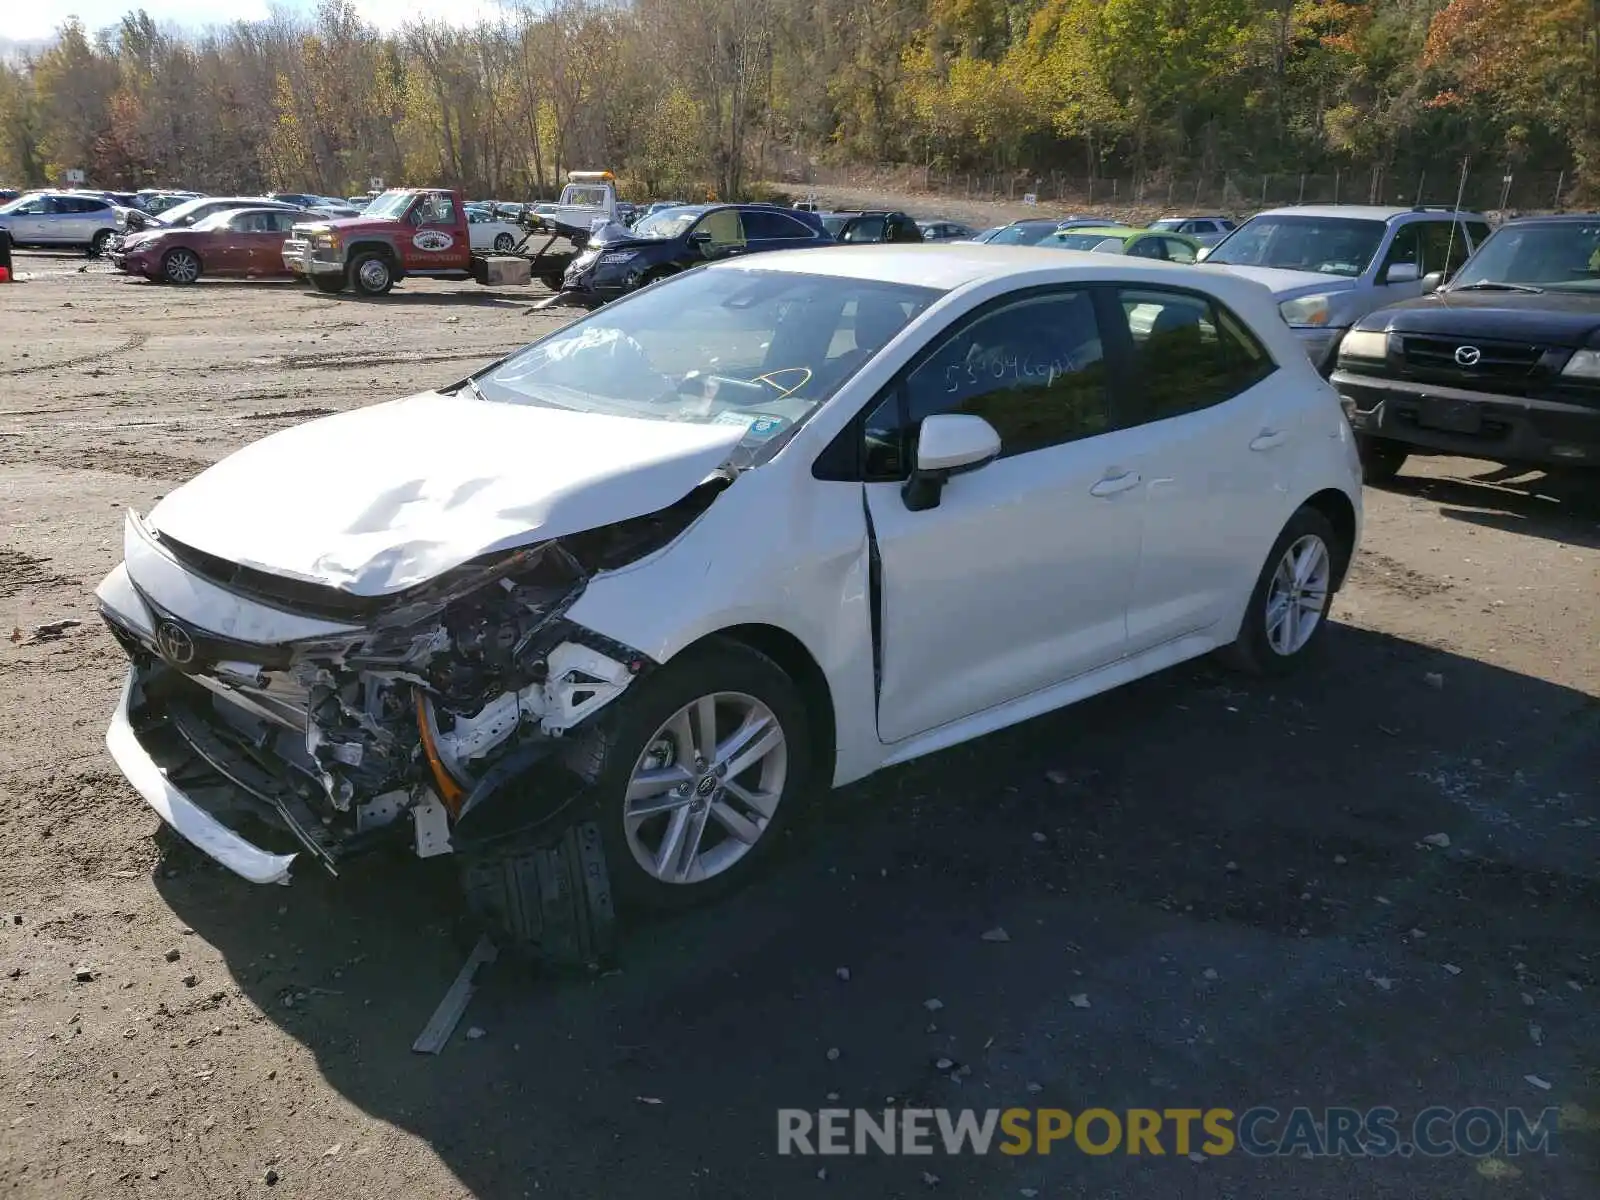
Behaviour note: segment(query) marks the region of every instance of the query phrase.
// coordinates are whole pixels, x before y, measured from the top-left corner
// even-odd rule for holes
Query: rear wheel
[[[500,233],[494,238],[493,247],[497,252],[508,252],[515,246],[515,240],[511,234],[507,233]]]
[[[1394,478],[1408,458],[1408,452],[1404,445],[1393,440],[1365,434],[1356,434],[1356,443],[1364,482],[1371,484],[1382,483]]]
[[[168,252],[162,259],[162,277],[168,282],[175,284],[191,284],[197,280],[201,273],[201,264],[197,255],[187,248],[179,247]]]
[[[112,234],[111,230],[100,230],[95,233],[88,248],[88,254],[92,257],[103,257]]]
[[[391,264],[385,255],[370,251],[358,254],[351,261],[348,274],[352,285],[358,293],[371,297],[383,296],[393,288],[394,274]]]
[[[1307,657],[1322,635],[1335,588],[1351,549],[1340,540],[1329,520],[1311,507],[1298,509],[1276,540],[1251,595],[1237,640],[1220,654],[1228,664],[1252,674],[1279,675],[1288,673]]]

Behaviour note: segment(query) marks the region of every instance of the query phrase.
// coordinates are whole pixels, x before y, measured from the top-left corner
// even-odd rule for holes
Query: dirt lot
[[[615,974],[559,982],[493,967],[454,1042],[436,1059],[408,1050],[463,957],[447,882],[405,860],[373,860],[334,882],[309,869],[288,889],[255,889],[168,845],[101,747],[123,659],[95,618],[89,591],[120,556],[120,518],[248,440],[303,419],[448,382],[561,319],[527,311],[538,294],[419,283],[373,303],[274,285],[155,287],[67,257],[21,256],[31,281],[0,288],[0,614],[22,639],[0,647],[0,1111],[0,1189],[18,1196],[519,1196],[1355,1197],[1594,1197],[1600,1151],[1600,489],[1451,459],[1414,464],[1393,489],[1368,492],[1368,536],[1317,670],[1273,686],[1193,665],[817,800],[771,879],[719,908],[635,930]],[[1227,1107],[1325,1105],[1564,1107],[1558,1157],[1325,1160],[1102,1156],[783,1159],[776,1154],[777,1107],[885,1106]],[[319,487],[316,478],[262,479],[261,504],[280,489]],[[32,631],[63,619],[82,622],[51,639]]]

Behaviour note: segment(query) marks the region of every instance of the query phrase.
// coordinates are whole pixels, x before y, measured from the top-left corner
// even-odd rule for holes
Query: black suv
[[[815,214],[763,204],[673,206],[639,219],[632,229],[613,223],[592,234],[586,248],[567,266],[559,294],[540,306],[556,303],[591,306],[606,302],[666,276],[707,261],[761,251],[824,245],[832,241]]]
[[[1518,219],[1497,228],[1447,284],[1428,295],[1378,310],[1358,321],[1342,340],[1332,376],[1356,436],[1367,481],[1391,478],[1411,453],[1452,454],[1514,464],[1600,466],[1600,213]]]
[[[913,219],[903,212],[886,210],[867,210],[863,211],[840,211],[821,214],[823,225],[837,242],[847,244],[918,243],[925,240],[921,229]]]

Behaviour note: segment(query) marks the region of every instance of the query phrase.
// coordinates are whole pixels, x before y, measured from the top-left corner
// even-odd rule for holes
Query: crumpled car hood
[[[245,566],[370,597],[414,587],[476,557],[649,514],[683,497],[722,463],[744,434],[741,426],[656,421],[478,400],[469,394],[424,394],[314,420],[268,436],[219,462],[169,494],[148,515],[155,530],[196,549]]]

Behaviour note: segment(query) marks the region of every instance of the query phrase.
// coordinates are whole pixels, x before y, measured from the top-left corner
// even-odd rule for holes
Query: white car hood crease
[[[1354,287],[1359,280],[1348,276],[1306,271],[1215,263],[1208,260],[1203,265],[1232,273],[1265,285],[1280,301],[1302,294],[1319,294],[1348,290]]]
[[[594,528],[659,510],[681,498],[721,464],[743,435],[741,426],[657,421],[479,400],[469,395],[421,394],[308,422],[269,436],[232,454],[169,494],[149,514],[149,524],[177,541],[233,563],[366,596],[382,596],[417,585],[478,556]]]

